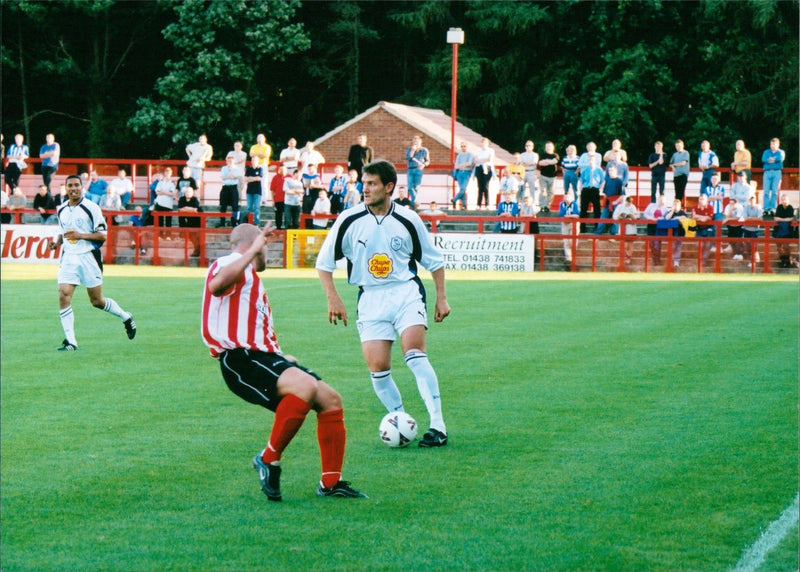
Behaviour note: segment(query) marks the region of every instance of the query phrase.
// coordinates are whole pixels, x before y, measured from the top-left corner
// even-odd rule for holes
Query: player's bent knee
[[[277,391],[281,395],[293,394],[302,399],[310,403],[314,402],[319,386],[319,381],[301,369],[292,367],[284,371],[277,380]]]

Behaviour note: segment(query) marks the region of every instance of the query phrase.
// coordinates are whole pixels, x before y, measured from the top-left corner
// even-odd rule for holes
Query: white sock
[[[130,318],[131,314],[123,310],[113,299],[106,297],[106,303],[103,310],[121,318],[124,321]]]
[[[438,430],[446,434],[446,428],[443,419],[440,395],[438,381],[435,371],[429,361],[426,353],[416,350],[411,350],[404,355],[405,362],[416,378],[418,389],[430,416],[430,427]]]
[[[77,348],[77,343],[74,330],[74,314],[71,305],[66,308],[60,310],[60,317],[63,329],[67,342],[76,346]]]
[[[391,370],[376,372],[370,372],[371,381],[376,394],[388,412],[399,411],[404,411],[401,395],[391,375]]]

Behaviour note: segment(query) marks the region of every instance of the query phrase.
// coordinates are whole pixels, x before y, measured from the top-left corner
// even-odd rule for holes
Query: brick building
[[[432,164],[450,165],[451,117],[440,110],[427,109],[382,101],[314,141],[316,147],[326,159],[327,163],[346,163],[349,149],[356,141],[359,134],[367,134],[368,144],[373,148],[376,158],[386,159],[393,163],[400,164],[405,163],[405,152],[414,135],[421,135],[424,145],[429,150]],[[456,121],[455,143],[457,150],[461,141],[467,141],[469,150],[473,152],[479,148],[482,136]],[[493,144],[496,154],[496,165],[504,165],[513,161],[513,154]]]

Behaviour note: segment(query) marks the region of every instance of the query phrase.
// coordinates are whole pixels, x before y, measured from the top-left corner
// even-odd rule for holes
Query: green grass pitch
[[[447,286],[453,313],[443,324],[431,324],[427,348],[440,379],[451,444],[442,450],[388,449],[378,439],[377,426],[383,412],[367,377],[354,322],[346,328],[328,325],[324,296],[313,272],[264,271],[281,345],[343,393],[349,441],[343,476],[371,497],[362,501],[316,498],[319,463],[313,414],[284,454],[283,503],[267,503],[249,460],[265,443],[273,415],[230,394],[198,334],[203,270],[107,268],[104,292],[134,313],[140,334],[129,342],[119,320],[90,307],[84,288],[73,299],[80,352],[55,352],[61,340],[54,267],[37,268],[2,265],[2,567],[3,571],[484,570],[729,570],[793,500],[798,492],[798,280],[749,276],[700,278],[585,275],[453,275]],[[426,428],[427,414],[396,347],[393,368],[408,411]],[[797,570],[797,525],[767,556],[759,570]],[[339,285],[354,321],[355,290]]]

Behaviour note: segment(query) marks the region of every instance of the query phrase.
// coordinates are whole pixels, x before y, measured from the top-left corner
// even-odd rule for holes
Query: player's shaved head
[[[232,250],[236,250],[239,246],[244,245],[245,247],[250,245],[256,237],[261,232],[259,228],[249,223],[245,223],[236,226],[231,233],[231,246]]]

